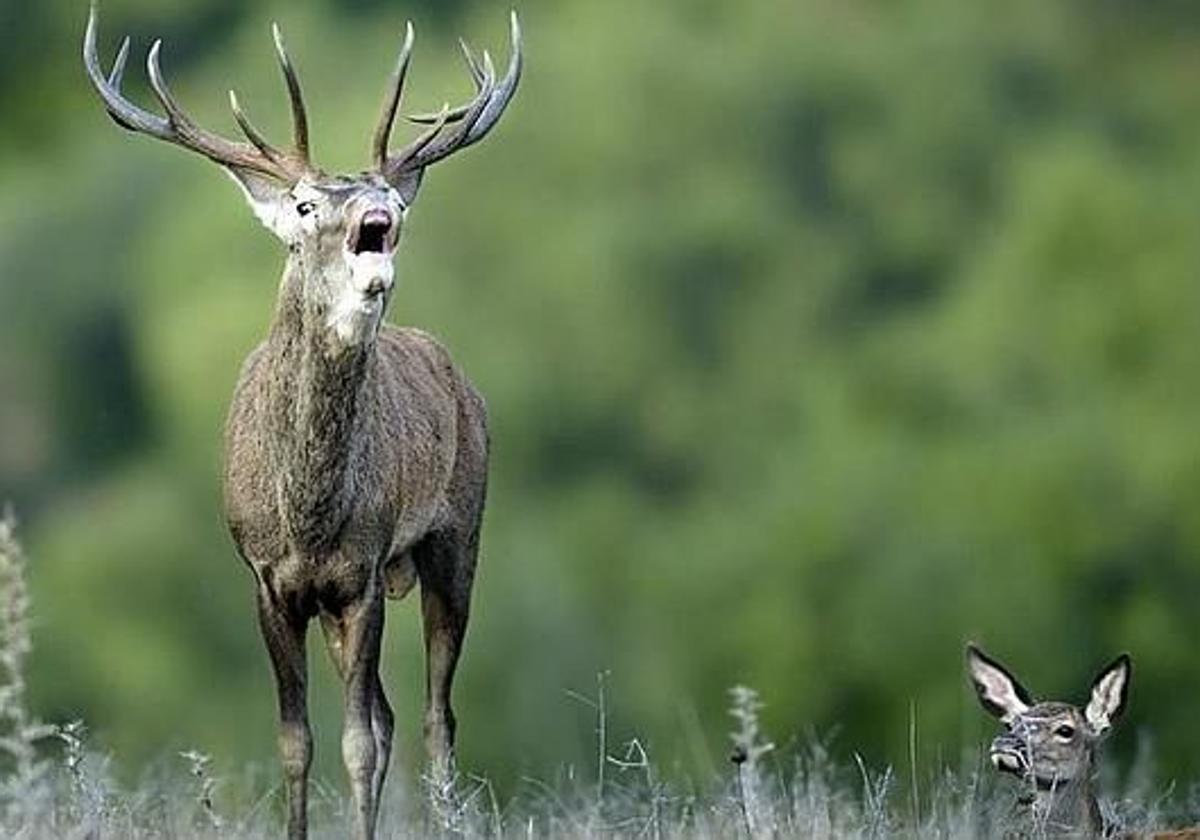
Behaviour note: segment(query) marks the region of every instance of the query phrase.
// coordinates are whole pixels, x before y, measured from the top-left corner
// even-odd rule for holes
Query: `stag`
[[[426,168],[485,138],[515,94],[521,72],[521,36],[516,14],[511,15],[511,59],[500,79],[486,50],[480,58],[461,46],[476,93],[465,105],[410,117],[424,128],[398,152],[389,145],[415,37],[409,22],[373,138],[373,169],[354,175],[326,174],[311,162],[307,117],[300,85],[277,27],[273,29],[275,50],[288,92],[293,123],[292,149],[273,146],[248,120],[232,91],[231,111],[247,142],[229,140],[196,125],[169,91],[160,67],[161,40],[154,43],[146,58],[150,87],[164,115],[143,109],[122,95],[121,83],[130,43],[126,37],[107,75],[97,58],[97,10],[93,1],[82,48],[87,75],[112,119],[121,127],[190,149],[219,164],[242,189],[255,215],[288,249],[276,309],[266,338],[245,360],[233,396],[225,433],[224,501],[227,524],[238,552],[254,576],[258,619],[277,683],[280,755],[288,808],[287,833],[293,839],[307,837],[306,790],[313,749],[306,700],[306,630],[316,617],[344,689],[343,758],[352,791],[356,837],[373,838],[391,748],[394,718],[378,674],[385,598],[399,599],[420,583],[426,658],[425,740],[434,785],[447,786],[453,780],[455,723],[450,691],[466,628],[486,491],[488,437],[484,402],[441,345],[424,331],[391,327],[381,322],[394,288],[393,256]]]

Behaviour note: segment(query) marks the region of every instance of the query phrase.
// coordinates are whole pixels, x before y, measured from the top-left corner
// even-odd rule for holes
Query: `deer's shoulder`
[[[434,391],[456,402],[482,403],[479,395],[444,345],[430,333],[417,328],[386,325],[380,331],[377,346],[382,364],[410,389],[422,391]]]
[[[378,339],[378,349],[392,358],[408,358],[417,359],[443,367],[453,367],[454,363],[447,348],[431,333],[416,327],[385,324],[381,327]]]

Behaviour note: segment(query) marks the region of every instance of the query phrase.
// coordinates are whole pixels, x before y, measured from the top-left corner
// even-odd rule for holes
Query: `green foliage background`
[[[431,172],[405,237],[391,319],[438,333],[489,399],[494,442],[492,491],[473,621],[457,692],[464,765],[504,783],[593,762],[592,713],[565,692],[595,693],[596,673],[607,670],[612,738],[643,736],[658,763],[704,774],[723,767],[725,688],[742,681],[762,690],[774,737],[837,731],[834,749],[905,765],[910,713],[916,716],[921,763],[951,762],[991,731],[963,683],[960,648],[973,637],[1015,666],[1037,692],[1079,695],[1101,663],[1127,648],[1136,661],[1132,711],[1116,749],[1132,755],[1138,729],[1153,737],[1164,779],[1200,773],[1200,654],[1200,235],[1200,7],[1178,0],[964,1],[523,1],[528,68],[517,99],[489,141]],[[228,766],[274,759],[274,697],[251,609],[251,588],[219,518],[220,433],[239,361],[266,331],[282,256],[225,178],[202,158],[115,129],[86,85],[79,58],[85,1],[0,2],[0,488],[28,519],[38,642],[31,683],[46,718],[83,718],[130,769],[174,746],[203,748]],[[280,20],[306,88],[318,159],[329,169],[360,169],[406,14],[419,30],[409,102],[422,109],[469,92],[452,40],[459,34],[504,56],[506,5],[487,2],[276,2],[104,0],[100,40],[108,57],[126,31],[141,51],[158,35],[174,90],[204,124],[233,133],[223,94],[230,86],[275,136],[286,136],[286,104],[270,53],[268,21]],[[417,613],[411,601],[391,608],[386,655],[404,762],[417,764],[422,672]],[[314,643],[317,744],[324,772],[337,774],[338,691]],[[129,94],[149,102],[140,66],[130,62]]]

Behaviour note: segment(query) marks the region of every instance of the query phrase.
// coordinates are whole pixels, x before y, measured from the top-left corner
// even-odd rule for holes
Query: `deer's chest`
[[[251,463],[244,466],[232,461],[228,467],[233,477],[226,483],[226,511],[228,526],[241,554],[260,580],[270,579],[281,589],[303,597],[348,598],[364,590],[388,557],[399,514],[391,494],[378,491],[378,481],[364,481],[349,469],[344,484],[316,494],[311,484],[298,486],[293,477],[267,469],[254,469]]]

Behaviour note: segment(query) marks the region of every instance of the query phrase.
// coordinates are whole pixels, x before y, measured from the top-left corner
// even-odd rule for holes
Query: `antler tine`
[[[124,70],[127,60],[130,47],[130,39],[127,35],[123,40],[107,80],[109,85],[119,90],[123,76]]]
[[[166,120],[131,103],[120,94],[120,84],[129,48],[129,38],[125,38],[111,72],[107,77],[101,69],[96,47],[96,26],[97,10],[94,2],[90,8],[84,40],[83,55],[86,71],[93,86],[99,94],[111,118],[124,128],[168,140],[173,139]]]
[[[520,79],[522,67],[522,39],[519,21],[515,11],[510,13],[510,29],[511,51],[510,61],[504,77],[491,93],[489,101],[477,115],[473,126],[462,138],[455,150],[469,146],[481,139],[498,120],[514,94]],[[460,42],[461,46],[478,89],[482,81],[482,72],[464,42]],[[477,103],[473,101],[451,110],[447,122],[456,123],[466,118]],[[405,117],[410,121],[426,124],[433,122],[437,115],[424,113]]]
[[[230,106],[237,124],[249,141],[266,156],[277,163],[281,161],[281,155],[255,128],[249,121],[241,107],[236,92],[230,89],[229,95]]]
[[[485,76],[483,69],[476,60],[465,40],[460,37],[459,42],[460,50],[471,74],[477,94],[482,87]],[[426,112],[426,113],[406,115],[405,119],[411,122],[422,124],[431,124],[437,121],[441,116],[440,112]],[[474,100],[451,109],[448,114],[448,122],[456,122],[462,119],[470,110],[474,104]]]
[[[420,135],[392,157],[393,163],[388,164],[380,171],[399,171],[399,163],[416,155],[429,145],[447,123],[451,110],[447,102],[434,118],[432,125]]]
[[[300,85],[292,64],[286,52],[281,31],[277,23],[272,23],[273,39],[278,60],[287,85],[293,121],[293,133],[295,154],[305,163],[309,164],[309,142],[307,116]]]
[[[448,134],[432,149],[427,150],[425,154],[432,162],[461,147],[472,125],[477,121],[489,102],[496,85],[495,68],[489,52],[485,49],[482,53],[482,80],[475,98],[466,106],[460,122],[453,132]]]
[[[522,69],[522,39],[519,21],[515,9],[510,14],[510,61],[505,76],[496,88],[488,103],[459,148],[465,148],[483,138],[497,122],[514,95],[519,82]]]
[[[108,77],[108,87],[119,91],[123,77],[124,69],[127,61],[130,45],[130,38],[126,36],[123,41]],[[109,109],[110,116],[121,126],[129,130],[136,130],[135,126],[121,118],[113,111]]]
[[[296,167],[306,170],[311,168],[308,141],[307,115],[299,82],[285,48],[281,31],[277,24],[272,23],[272,33],[276,54],[287,86],[293,123],[293,151],[289,154],[281,151],[268,142],[247,118],[234,91],[229,91],[230,105],[237,124],[249,141],[267,157],[279,165]]]
[[[373,158],[378,168],[382,171],[387,165],[389,139],[399,105],[410,61],[415,36],[412,21],[407,21],[406,26],[405,37],[389,84],[388,93],[385,99],[378,124],[373,136]]]
[[[465,137],[467,132],[487,103],[495,84],[494,71],[489,57],[485,51],[483,63],[484,79],[478,94],[469,104],[465,113],[452,133],[439,136],[449,117],[449,110],[444,107],[430,130],[397,154],[390,157],[385,168],[385,174],[396,175],[402,172],[421,169],[451,153]]]
[[[460,50],[476,85],[477,89],[481,86],[484,78],[484,74],[482,69],[475,59],[465,39],[460,38],[459,41]]]
[[[193,127],[194,125],[170,92],[161,71],[159,57],[162,43],[160,39],[156,39],[152,45],[147,55],[146,66],[152,90],[167,114],[168,122],[177,129],[184,129]],[[189,132],[184,130],[178,132],[186,138]]]
[[[177,102],[167,86],[161,70],[159,58],[162,44],[161,39],[153,43],[147,56],[147,70],[152,90],[167,114],[167,122],[175,141],[204,155],[217,162],[232,163],[274,173],[276,168],[265,164],[278,162],[272,155],[263,160],[263,156],[244,146],[205,131],[196,125]]]
[[[149,135],[197,152],[220,164],[254,170],[288,181],[298,179],[307,168],[307,160],[291,160],[272,150],[252,128],[247,134],[253,145],[234,142],[200,128],[194,123],[174,98],[166,84],[159,61],[161,41],[154,42],[147,56],[147,69],[152,90],[166,113],[165,117],[143,109],[125,98],[120,89],[129,49],[129,38],[124,39],[110,74],[106,77],[101,68],[96,47],[97,9],[95,1],[91,5],[84,40],[83,58],[90,81],[99,94],[109,115],[124,128]],[[238,120],[244,132],[248,125],[243,114]],[[241,108],[234,108],[236,118]]]
[[[415,124],[419,124],[426,125],[434,123],[440,119],[440,111],[436,112],[426,112],[404,115],[404,119]],[[473,99],[472,101],[456,107],[452,108],[448,111],[448,117],[447,122],[452,123],[456,123],[462,119],[470,110],[474,103]]]

